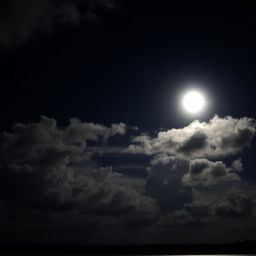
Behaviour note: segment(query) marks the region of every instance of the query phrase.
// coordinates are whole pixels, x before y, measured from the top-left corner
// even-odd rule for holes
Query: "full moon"
[[[196,91],[189,91],[183,96],[182,103],[185,110],[191,114],[195,114],[201,112],[203,109],[205,105],[205,100],[203,96],[200,92]]]

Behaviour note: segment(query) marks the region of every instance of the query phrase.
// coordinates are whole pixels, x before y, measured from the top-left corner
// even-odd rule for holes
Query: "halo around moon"
[[[196,114],[201,112],[205,107],[206,102],[205,99],[202,94],[198,91],[189,91],[183,96],[182,100],[182,104],[184,109],[190,114]]]

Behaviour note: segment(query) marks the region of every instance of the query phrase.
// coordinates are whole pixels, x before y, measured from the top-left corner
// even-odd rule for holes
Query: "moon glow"
[[[195,114],[200,112],[204,109],[205,105],[205,100],[203,96],[200,92],[196,91],[189,91],[183,96],[182,103],[184,108],[187,112],[191,114]]]

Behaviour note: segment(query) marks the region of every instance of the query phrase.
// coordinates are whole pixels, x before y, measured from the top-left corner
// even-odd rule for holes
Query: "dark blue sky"
[[[208,6],[194,5],[187,7],[162,2],[158,4],[151,2],[132,3],[128,1],[119,2],[118,8],[105,14],[98,23],[83,23],[77,27],[60,25],[50,33],[34,33],[26,44],[19,45],[14,49],[3,50],[1,65],[2,86],[1,107],[7,109],[2,119],[3,125],[20,120],[37,120],[40,113],[66,121],[71,116],[77,116],[85,120],[106,123],[122,121],[147,128],[178,126],[186,124],[181,117],[176,105],[176,99],[181,90],[188,85],[195,83],[206,90],[213,104],[207,119],[213,114],[239,116],[254,115],[255,75],[254,77],[255,33],[254,6],[213,4]]]
[[[5,242],[68,242],[91,243],[176,243],[221,242],[255,239],[256,198],[255,181],[255,140],[256,79],[255,72],[256,50],[256,5],[251,1],[230,4],[219,1],[180,1],[176,3],[165,1],[66,0],[61,3],[55,0],[14,0],[6,1],[0,4],[0,82],[1,86],[0,103],[1,112],[0,155],[0,238]],[[206,93],[209,102],[203,114],[196,116],[184,115],[180,105],[180,95],[193,86]],[[201,123],[190,125],[197,118]],[[196,238],[195,233],[203,235]]]

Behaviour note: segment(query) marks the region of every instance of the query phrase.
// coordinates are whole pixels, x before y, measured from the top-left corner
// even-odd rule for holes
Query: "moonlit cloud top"
[[[114,234],[119,230],[137,230],[153,229],[156,233],[163,229],[193,226],[199,227],[216,223],[223,223],[227,219],[243,219],[253,215],[256,192],[253,185],[249,184],[241,178],[241,173],[245,171],[241,156],[236,157],[227,163],[225,157],[241,153],[244,148],[249,146],[255,134],[255,121],[251,118],[214,117],[208,122],[195,121],[183,128],[166,130],[158,133],[155,138],[148,135],[142,135],[131,138],[129,133],[137,133],[138,129],[122,123],[107,125],[84,122],[73,117],[67,126],[59,128],[57,121],[43,116],[39,122],[27,124],[16,123],[11,131],[0,133],[0,207],[3,213],[14,214],[18,224],[21,220],[27,229],[40,228],[41,219],[44,219],[44,230],[58,230],[59,224],[64,229],[80,230],[89,239],[87,230],[93,228],[96,235],[103,230],[111,229]],[[0,219],[6,225],[12,225],[12,220],[7,220],[3,214]],[[136,158],[140,159],[141,155],[145,155],[144,164],[136,163]],[[135,177],[133,165],[139,167],[139,172]]]
[[[180,129],[172,129],[159,132],[155,138],[152,138],[146,135],[137,136],[133,139],[133,143],[128,147],[127,151],[133,153],[138,153],[151,155],[152,154],[166,153],[184,158],[207,157],[223,157],[241,152],[244,148],[249,146],[253,137],[255,134],[255,121],[250,118],[244,118],[238,119],[230,117],[221,118],[215,115],[208,123],[196,121],[185,127]]]

